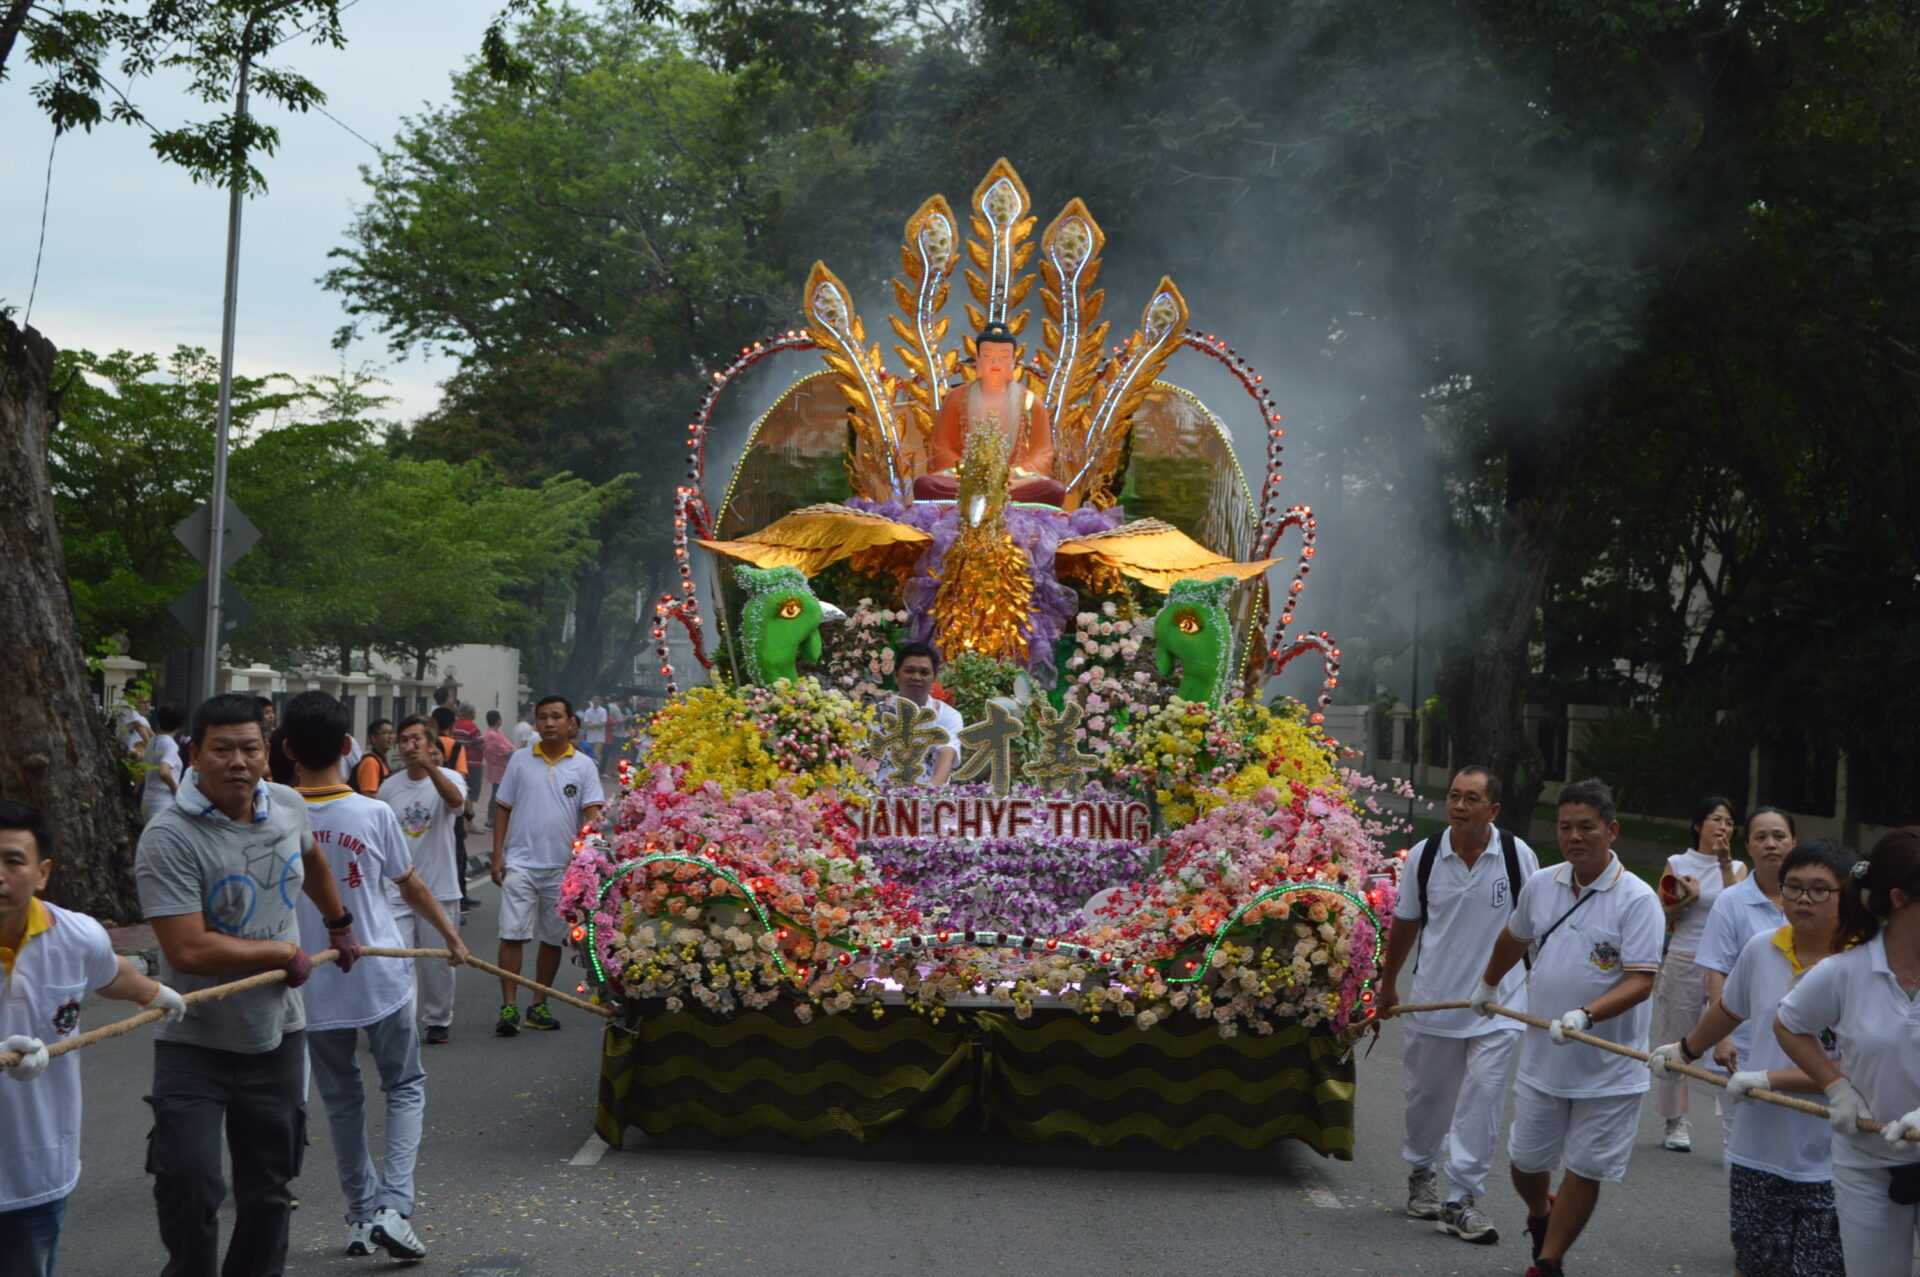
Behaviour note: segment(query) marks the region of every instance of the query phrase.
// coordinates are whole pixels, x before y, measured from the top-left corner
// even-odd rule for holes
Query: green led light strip
[[[1229,931],[1242,916],[1265,901],[1301,891],[1314,891],[1342,896],[1365,914],[1374,927],[1373,958],[1376,972],[1381,959],[1382,945],[1379,918],[1363,897],[1344,886],[1319,882],[1290,882],[1264,891],[1238,908],[1216,930],[1208,945],[1203,961],[1192,975],[1166,978],[1169,984],[1198,982],[1208,973],[1217,950]],[[1363,993],[1371,983],[1370,979],[1362,984]]]
[[[1115,955],[1072,942],[981,930],[911,934],[861,945],[834,938],[828,941],[841,950],[839,965],[848,966],[862,948],[875,958],[924,949],[931,950],[955,944],[1061,953],[1113,967]],[[684,864],[704,869],[739,890],[767,934],[776,930],[767,910],[739,876],[703,857],[663,853],[632,860],[616,869],[602,885],[584,931],[589,958],[597,983],[610,983],[598,953],[596,916],[610,888],[628,873],[659,863]],[[1383,948],[1379,918],[1363,896],[1344,886],[1315,881],[1284,883],[1264,891],[1235,910],[1214,932],[1201,962],[1192,975],[1167,977],[1167,984],[1197,983],[1207,975],[1220,945],[1242,916],[1266,901],[1307,890],[1340,896],[1360,911],[1374,927],[1373,964],[1378,972]],[[772,956],[783,976],[792,974],[777,945]],[[1362,985],[1363,994],[1373,985],[1371,976]]]
[[[751,889],[730,871],[702,857],[663,853],[646,856],[620,866],[603,882],[586,924],[585,937],[596,981],[603,985],[609,982],[598,953],[596,916],[608,892],[621,878],[634,871],[659,863],[676,863],[699,867],[724,880],[741,892],[763,928],[763,933],[771,933],[774,929],[767,912]],[[783,955],[776,945],[772,955],[777,966],[783,975],[791,975]]]

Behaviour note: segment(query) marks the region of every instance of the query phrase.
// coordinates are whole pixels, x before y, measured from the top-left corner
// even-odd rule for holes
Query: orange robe
[[[1016,381],[1008,388],[1009,411],[1002,414],[1001,429],[1015,432],[1011,448],[1009,494],[1013,500],[1058,504],[1065,497],[1064,487],[1051,477],[1055,452],[1050,417],[1044,401]],[[950,499],[957,493],[957,480],[953,473],[960,460],[969,423],[969,408],[986,392],[976,381],[948,395],[942,403],[930,441],[929,468],[933,473],[915,479],[915,495],[924,499]]]

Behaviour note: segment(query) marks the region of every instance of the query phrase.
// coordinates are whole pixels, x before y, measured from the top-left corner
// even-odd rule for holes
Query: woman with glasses
[[[1856,867],[1842,905],[1858,901],[1868,910],[1878,933],[1810,973],[1781,1003],[1774,1021],[1778,1041],[1789,1057],[1825,1090],[1830,1113],[1833,1186],[1847,1271],[1853,1274],[1906,1274],[1920,1236],[1920,1143],[1905,1137],[1920,1130],[1920,827],[1893,830],[1879,839],[1869,859]],[[1877,1118],[1886,1125],[1879,1133],[1859,1130],[1858,1121]],[[1837,1045],[1837,1059],[1822,1047],[1829,1038]]]
[[[1743,871],[1732,855],[1732,839],[1738,824],[1732,800],[1715,794],[1698,802],[1692,823],[1693,848],[1669,859],[1660,886],[1668,933],[1668,944],[1656,991],[1657,1033],[1662,1040],[1671,1040],[1691,1028],[1709,1002],[1704,973],[1695,960],[1713,906],[1724,890],[1735,885]],[[1683,1078],[1658,1078],[1653,1088],[1656,1108],[1665,1122],[1663,1146],[1672,1151],[1691,1152],[1688,1094]]]
[[[1743,1277],[1844,1277],[1828,1132],[1821,1119],[1777,1106],[1741,1102],[1752,1089],[1816,1092],[1820,1084],[1792,1060],[1771,1033],[1758,1034],[1745,1066],[1728,1083],[1729,1123],[1726,1152],[1729,1169],[1731,1232],[1737,1271]],[[1769,1026],[1780,1002],[1805,974],[1824,959],[1857,943],[1874,928],[1871,917],[1842,892],[1857,857],[1837,843],[1820,839],[1796,848],[1781,865],[1782,897],[1788,922],[1776,931],[1753,937],[1741,952],[1718,997],[1687,1034],[1655,1050],[1648,1064],[1656,1076],[1684,1084],[1684,1076],[1668,1072],[1668,1064],[1696,1062],[1743,1022]],[[1828,1059],[1832,1041],[1816,1048]]]

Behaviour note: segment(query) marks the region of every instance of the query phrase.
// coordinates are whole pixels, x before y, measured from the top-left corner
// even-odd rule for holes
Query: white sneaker
[[[1663,1147],[1668,1150],[1680,1152],[1690,1152],[1692,1148],[1690,1122],[1685,1116],[1666,1120]]]
[[[1499,1239],[1497,1228],[1477,1206],[1475,1196],[1466,1194],[1458,1201],[1443,1205],[1440,1221],[1436,1225],[1436,1230],[1476,1244],[1495,1244]]]
[[[364,1222],[349,1224],[349,1241],[344,1253],[350,1257],[366,1257],[372,1255],[371,1240],[371,1224]]]
[[[1436,1220],[1440,1218],[1442,1205],[1439,1192],[1436,1171],[1417,1168],[1410,1173],[1408,1184],[1408,1201],[1406,1213],[1410,1218]]]
[[[414,1260],[424,1258],[426,1249],[406,1218],[390,1208],[382,1208],[376,1212],[370,1227],[370,1241],[385,1250],[393,1259]]]

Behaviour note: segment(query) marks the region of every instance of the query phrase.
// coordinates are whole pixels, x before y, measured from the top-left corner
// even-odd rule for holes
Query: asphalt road
[[[593,1137],[598,1022],[562,1006],[563,1032],[494,1039],[495,983],[463,970],[453,1043],[428,1050],[429,1102],[414,1223],[432,1250],[423,1267],[469,1277],[770,1273],[785,1277],[968,1273],[1055,1277],[1217,1272],[1303,1274],[1522,1274],[1528,1257],[1520,1207],[1498,1166],[1486,1202],[1504,1235],[1497,1246],[1469,1246],[1403,1216],[1398,1034],[1391,1026],[1360,1068],[1356,1161],[1328,1162],[1293,1144],[1260,1155],[1118,1153],[977,1143],[822,1149],[784,1144],[656,1144],[632,1131],[627,1150],[610,1152]],[[1574,1253],[1574,1274],[1728,1274],[1732,1267],[1718,1126],[1710,1099],[1695,1091],[1695,1152],[1684,1156],[1659,1149],[1657,1120],[1647,1106],[1628,1184],[1605,1191],[1595,1222]],[[144,1165],[150,1039],[136,1033],[87,1050],[83,1181],[69,1202],[60,1271],[84,1277],[158,1272],[163,1262]],[[389,1271],[386,1259],[345,1259],[342,1208],[323,1111],[316,1097],[289,1272],[301,1274]],[[467,934],[476,953],[492,956],[496,894],[483,880]],[[121,1004],[94,1004],[85,1023],[102,1024]],[[377,1098],[377,1078],[367,1060],[369,1094]],[[579,977],[563,966],[564,988]]]

